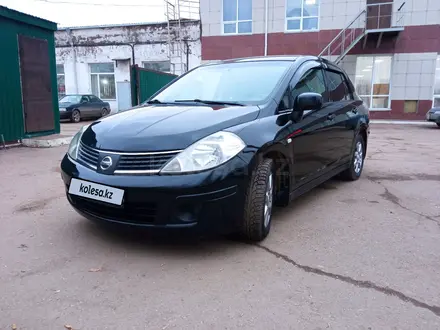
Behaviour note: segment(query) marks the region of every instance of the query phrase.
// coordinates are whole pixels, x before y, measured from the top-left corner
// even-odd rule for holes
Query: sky
[[[58,23],[60,27],[118,24],[148,22],[160,22],[166,20],[165,11],[165,0],[0,0],[0,5]],[[176,0],[169,0],[173,2]]]

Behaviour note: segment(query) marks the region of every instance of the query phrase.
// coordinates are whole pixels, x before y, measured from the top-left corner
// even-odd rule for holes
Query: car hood
[[[134,152],[149,151],[160,151],[184,149],[198,140],[215,132],[237,125],[254,120],[258,117],[260,109],[256,106],[159,106],[154,105],[139,108],[109,116],[93,123],[87,128],[82,137],[82,142],[90,146],[101,150]]]

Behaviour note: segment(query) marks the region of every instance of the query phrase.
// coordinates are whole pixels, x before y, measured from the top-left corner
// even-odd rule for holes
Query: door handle
[[[334,114],[330,114],[327,116],[327,120],[334,120],[336,117],[336,115]]]

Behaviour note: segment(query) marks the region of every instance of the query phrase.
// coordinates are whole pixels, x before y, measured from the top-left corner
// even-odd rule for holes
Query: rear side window
[[[91,101],[94,102],[101,102],[101,100],[95,96],[91,95],[93,96],[90,96]]]
[[[345,100],[351,100],[352,96],[349,89],[344,76],[340,73],[332,71],[326,71],[327,79],[327,83],[330,96],[330,101],[335,102]]]
[[[327,96],[323,73],[321,69],[314,68],[310,70],[305,73],[301,79],[293,89],[292,92],[292,99],[295,100],[297,96],[303,93],[310,92],[321,94],[324,102],[328,101]]]

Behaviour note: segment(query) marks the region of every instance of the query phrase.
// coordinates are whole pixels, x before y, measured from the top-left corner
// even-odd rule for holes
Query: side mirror
[[[317,110],[321,109],[323,104],[323,100],[321,94],[308,92],[309,93],[303,93],[298,96],[295,102],[294,107],[294,112],[299,111],[297,112],[302,112],[308,110]]]
[[[309,110],[317,110],[321,109],[323,104],[323,100],[321,94],[308,92],[300,94],[295,100],[294,103],[294,107],[292,112],[289,118],[294,122],[298,123],[302,119],[304,111]]]
[[[80,103],[87,103],[87,101],[88,100],[82,99]]]

